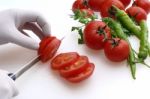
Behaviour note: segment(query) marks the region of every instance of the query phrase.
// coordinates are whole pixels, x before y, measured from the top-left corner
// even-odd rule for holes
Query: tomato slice
[[[49,43],[45,49],[43,49],[43,50],[40,57],[42,62],[46,62],[47,61],[53,57],[57,51],[60,45],[61,41],[58,39],[56,38],[54,39]]]
[[[43,38],[40,43],[39,45],[41,46],[39,47],[38,52],[39,56],[46,47],[48,43],[49,44],[52,40],[56,38],[56,37],[51,36],[53,37],[48,36],[44,38]]]
[[[85,56],[80,56],[77,61],[73,64],[64,68],[65,69],[60,69],[59,71],[61,76],[66,77],[70,77],[78,74],[84,71],[87,67],[89,63],[88,58]]]
[[[82,72],[79,74],[73,77],[67,78],[66,79],[71,82],[73,83],[77,83],[82,81],[90,77],[92,74],[94,70],[95,66],[93,63],[89,63],[88,67]]]
[[[71,65],[76,62],[79,57],[79,54],[76,52],[69,52],[67,53],[62,53],[58,55],[52,60],[51,65],[52,68],[58,70],[58,69],[62,69],[66,67]]]

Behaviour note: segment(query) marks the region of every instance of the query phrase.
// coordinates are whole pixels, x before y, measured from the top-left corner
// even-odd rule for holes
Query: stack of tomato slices
[[[40,54],[40,59],[42,62],[46,62],[47,61],[53,57],[57,51],[60,45],[61,41],[55,37],[53,36],[49,36],[44,38],[43,38],[40,43],[39,45],[38,54],[39,56]]]
[[[94,70],[95,66],[94,64],[89,62],[89,60],[87,56],[82,56],[81,54],[81,56],[76,52],[69,52],[65,53],[62,53],[53,58],[52,63],[51,61],[51,65],[52,69],[57,70],[58,70],[58,71],[62,77],[69,81],[73,83],[76,83],[84,80],[91,76]]]

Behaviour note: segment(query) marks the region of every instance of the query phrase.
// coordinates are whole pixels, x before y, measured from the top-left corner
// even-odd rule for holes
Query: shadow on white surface
[[[1,45],[0,48],[0,68],[3,69],[7,70],[11,72],[14,72],[29,61],[36,56],[36,51],[31,50],[18,46],[14,44],[4,44],[6,45]]]

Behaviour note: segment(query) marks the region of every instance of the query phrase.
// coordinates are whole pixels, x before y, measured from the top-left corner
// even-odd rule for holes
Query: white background
[[[150,69],[140,64],[137,65],[137,71],[136,75],[137,79],[133,80],[131,76],[129,67],[127,67],[127,63],[126,61],[119,63],[110,62],[104,55],[103,51],[94,51],[88,48],[84,45],[78,45],[77,42],[78,35],[75,32],[71,33],[71,27],[77,25],[78,23],[72,20],[69,15],[72,14],[71,9],[72,4],[75,0],[0,0],[0,10],[8,9],[11,8],[15,8],[31,10],[39,12],[44,16],[51,25],[52,30],[52,34],[60,38],[65,37],[59,49],[57,54],[63,52],[76,51],[82,55],[87,55],[91,62],[95,63],[96,67],[94,72],[92,76],[88,79],[80,83],[76,84],[72,84],[66,81],[58,75],[58,73],[51,70],[50,67],[50,62],[44,63],[39,62],[32,68],[19,78],[15,82],[20,92],[20,94],[13,99],[73,99],[150,99]],[[14,72],[20,67],[32,59],[37,55],[36,51],[31,50],[12,44],[8,44],[0,46],[0,68],[7,70],[11,72]],[[137,50],[139,46],[139,42],[135,37],[131,38],[133,47]],[[150,24],[148,22],[149,26],[150,28]],[[150,63],[148,58],[149,65]]]

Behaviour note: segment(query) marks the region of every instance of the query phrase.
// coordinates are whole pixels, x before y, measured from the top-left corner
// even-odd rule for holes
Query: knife
[[[18,78],[25,72],[35,65],[36,63],[40,61],[40,56],[38,56],[36,57],[26,64],[24,65],[14,73],[9,73],[8,76],[14,80],[14,81]]]

